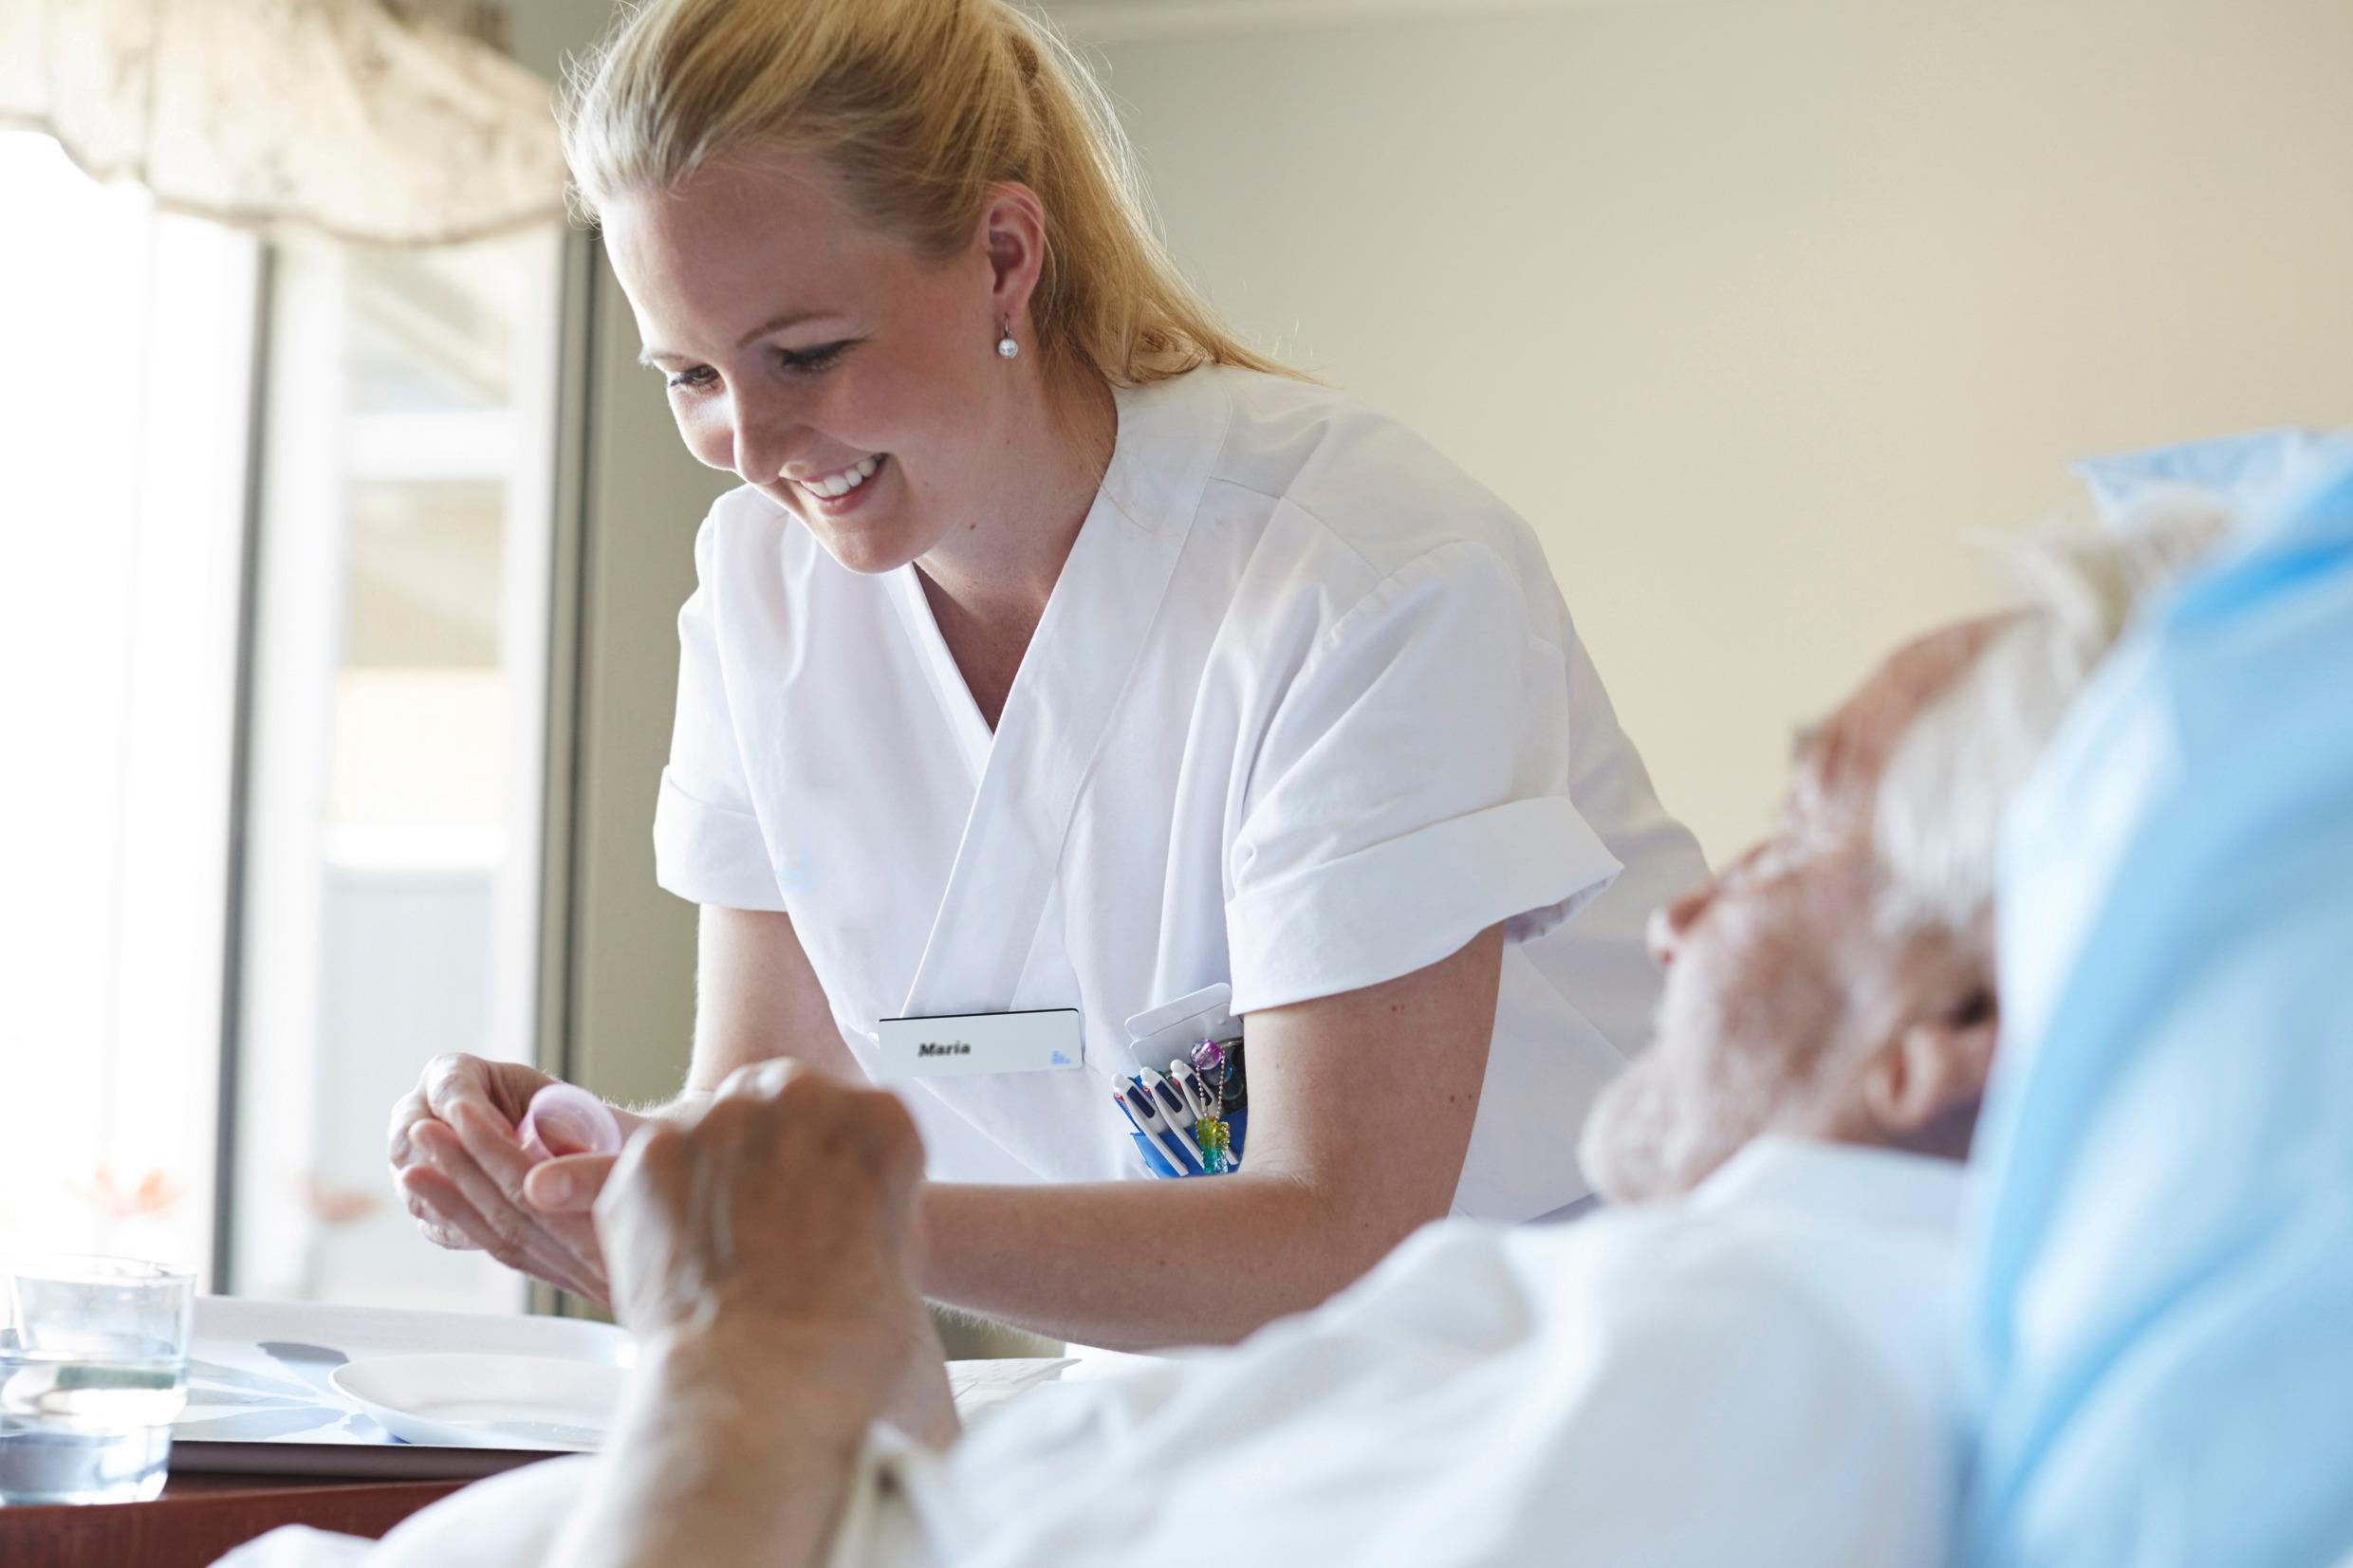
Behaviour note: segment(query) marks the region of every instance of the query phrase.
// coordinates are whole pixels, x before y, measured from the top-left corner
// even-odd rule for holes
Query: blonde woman
[[[628,12],[563,104],[566,151],[689,449],[744,482],[713,506],[695,543],[700,586],[683,609],[676,729],[655,827],[661,885],[701,906],[698,1019],[680,1116],[739,1067],[780,1056],[901,1090],[930,1150],[918,1224],[927,1295],[1057,1337],[1119,1349],[1228,1340],[1331,1295],[1418,1225],[1451,1212],[1529,1220],[1583,1199],[1574,1135],[1592,1093],[1643,1041],[1657,983],[1640,936],[1650,905],[1705,873],[1691,837],[1660,811],[1525,524],[1407,430],[1237,343],[1176,273],[1149,226],[1119,129],[1083,69],[1038,23],[1002,0],[653,0]],[[576,1154],[531,1165],[514,1134],[541,1074],[450,1056],[395,1113],[392,1161],[425,1232],[594,1297],[605,1292],[590,1207],[611,1159]],[[1176,1088],[1157,1127],[1149,1077],[1230,1016],[1240,1021],[1247,1083],[1192,1085],[1239,1145],[1238,1168],[1214,1175]],[[1399,301],[1399,319],[1443,330],[1436,302]]]

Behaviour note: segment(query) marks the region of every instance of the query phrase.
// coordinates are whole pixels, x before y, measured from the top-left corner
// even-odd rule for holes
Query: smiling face
[[[1653,915],[1648,939],[1666,975],[1654,1043],[1603,1093],[1586,1126],[1579,1155],[1588,1176],[1613,1202],[1639,1201],[1686,1192],[1760,1133],[1929,1148],[1959,1115],[1964,1144],[1995,1029],[1991,960],[1983,933],[1891,931],[1875,915],[1881,879],[1872,842],[1872,802],[1889,758],[1915,717],[1979,655],[1992,623],[1974,622],[1927,636],[1899,652],[1836,714],[1799,743],[1787,805],[1776,832],[1714,878]]]
[[[837,562],[857,572],[885,572],[925,555],[993,493],[1017,486],[1015,424],[1035,400],[1034,367],[1000,358],[994,347],[1008,319],[1021,338],[1038,265],[1035,198],[1013,187],[976,223],[971,245],[943,260],[925,256],[860,218],[827,167],[813,155],[774,151],[712,162],[676,189],[627,194],[605,202],[601,218],[612,262],[636,315],[648,363],[661,373],[682,438],[700,462],[732,472],[799,516]]]

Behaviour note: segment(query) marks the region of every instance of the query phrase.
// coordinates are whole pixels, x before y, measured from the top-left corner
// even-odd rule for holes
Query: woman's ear
[[[993,186],[980,218],[979,243],[991,269],[992,312],[998,323],[1022,322],[1042,272],[1047,242],[1043,205],[1033,190],[1015,181]]]
[[[1879,1049],[1866,1067],[1862,1087],[1865,1108],[1884,1141],[1895,1146],[1912,1146],[1960,1120],[1971,1123],[1987,1083],[1999,1033],[1998,1004],[1991,984],[1974,988],[1948,1011],[1913,1022]]]

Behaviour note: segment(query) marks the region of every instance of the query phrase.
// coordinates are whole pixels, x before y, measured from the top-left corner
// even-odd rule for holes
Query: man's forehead
[[[1836,732],[1829,720],[1801,727],[1793,733],[1790,749],[1788,781],[1782,810],[1782,831],[1793,837],[1815,837],[1835,823],[1841,801],[1832,784],[1836,775]]]
[[[1891,654],[1847,701],[1820,723],[1799,729],[1792,742],[1790,802],[1792,812],[1806,816],[1856,805],[1874,789],[1894,749],[1914,720],[1977,659],[1993,635],[2011,618],[1998,615],[1952,624],[1917,638]]]

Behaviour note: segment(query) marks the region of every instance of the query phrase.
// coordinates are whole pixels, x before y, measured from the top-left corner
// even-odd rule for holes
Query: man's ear
[[[1899,1147],[1951,1140],[1942,1135],[1957,1119],[1961,1151],[1966,1149],[1967,1132],[1990,1074],[1999,1032],[1999,1009],[1990,986],[1975,990],[1945,1013],[1914,1021],[1877,1051],[1866,1067],[1862,1087],[1865,1109],[1886,1142]]]

